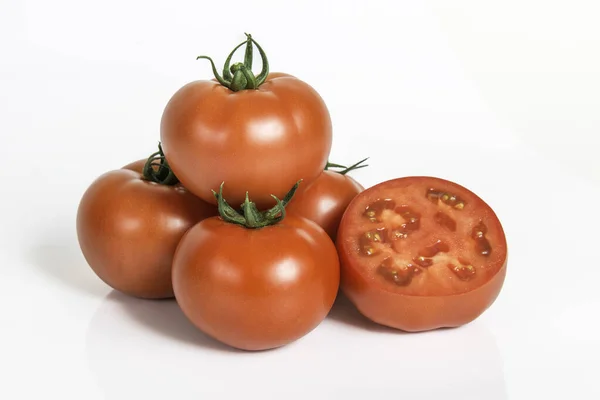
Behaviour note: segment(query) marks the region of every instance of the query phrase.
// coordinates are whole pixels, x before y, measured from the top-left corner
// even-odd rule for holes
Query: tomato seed
[[[433,265],[433,260],[430,258],[426,258],[422,256],[421,256],[413,258],[415,259],[412,260],[421,267],[427,268]]]
[[[458,260],[461,264],[466,266],[467,265],[471,265],[471,262],[470,262],[464,258],[460,257],[459,256]]]
[[[473,279],[475,276],[476,272],[475,268],[471,265],[461,265],[457,266],[453,264],[447,264],[447,266],[451,271],[455,273],[458,278],[463,281],[467,281]]]
[[[365,255],[370,256],[374,255],[379,253],[381,251],[373,244],[378,243],[384,243],[388,241],[387,233],[385,228],[380,228],[375,230],[366,232],[361,236],[359,242],[360,252]]]
[[[455,208],[456,209],[461,210],[465,208],[466,202],[456,195],[451,193],[447,193],[434,188],[430,188],[426,193],[426,197],[435,204],[438,204],[440,200],[444,203]]]
[[[418,252],[419,256],[428,257],[432,257],[436,255],[440,252],[448,252],[450,249],[448,245],[440,240],[437,240],[433,245],[425,247]]]
[[[487,232],[487,226],[481,221],[472,229],[471,236],[475,242],[475,246],[477,250],[481,255],[488,256],[490,255],[492,250],[491,245],[488,240],[485,236]]]
[[[434,216],[434,218],[435,222],[453,232],[457,231],[456,230],[456,221],[446,214],[442,212],[437,212]]]
[[[426,197],[432,202],[436,204],[438,203],[440,198],[444,195],[444,193],[433,188],[430,188],[426,193]]]
[[[379,266],[377,272],[387,280],[399,286],[405,286],[411,283],[413,277],[423,272],[418,268],[411,264],[406,265],[402,267],[395,265],[394,261],[391,257],[387,257]]]
[[[400,229],[397,229],[392,231],[390,236],[394,239],[405,239],[408,237],[408,233],[407,232]]]
[[[395,207],[395,201],[391,199],[379,199],[366,207],[363,216],[367,218],[372,222],[382,222],[381,216],[384,210],[393,210]]]
[[[420,226],[420,221],[421,215],[408,206],[402,205],[404,206],[397,207],[394,211],[398,214],[402,216],[406,223],[402,225],[408,232],[418,230]]]

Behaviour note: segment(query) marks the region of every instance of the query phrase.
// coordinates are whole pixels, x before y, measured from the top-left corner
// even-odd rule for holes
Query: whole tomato
[[[224,195],[232,204],[239,205],[244,201],[246,190],[254,194],[254,201],[261,210],[275,205],[271,195],[282,197],[293,184],[301,179],[307,184],[316,179],[326,165],[332,143],[332,125],[329,112],[322,98],[310,85],[290,75],[282,73],[269,73],[269,65],[264,50],[247,34],[247,40],[236,47],[227,59],[222,76],[217,72],[213,62],[208,56],[197,57],[210,60],[216,80],[200,80],[189,83],[178,90],[168,102],[162,115],[160,131],[164,150],[174,172],[186,188],[207,202],[216,203],[212,193],[223,181],[227,182]],[[251,71],[253,44],[258,48],[262,58],[263,70],[256,78]],[[236,50],[246,43],[246,55],[244,63],[229,64]]]
[[[367,166],[362,163],[368,159],[364,159],[349,167],[329,163],[317,179],[308,185],[300,188],[287,207],[287,211],[291,214],[302,216],[315,222],[325,230],[335,242],[339,224],[348,205],[357,195],[363,191],[364,187],[346,173]],[[340,172],[329,168],[344,168]]]
[[[135,297],[155,299],[173,297],[171,278],[172,259],[179,240],[188,229],[202,219],[218,214],[216,207],[201,200],[186,190],[168,168],[168,164],[160,152],[156,152],[147,162],[137,161],[117,170],[110,171],[97,178],[85,192],[79,204],[76,223],[78,240],[83,254],[90,267],[106,284],[119,291]]]
[[[245,350],[263,350],[282,346],[300,338],[315,328],[328,314],[335,300],[339,286],[339,261],[334,244],[320,227],[307,219],[286,214],[284,207],[289,195],[269,211],[259,212],[254,204],[246,199],[242,208],[243,215],[234,210],[222,199],[222,188],[217,196],[221,216],[205,219],[189,230],[182,239],[175,254],[173,265],[173,285],[178,304],[192,323],[208,335],[230,346]]]

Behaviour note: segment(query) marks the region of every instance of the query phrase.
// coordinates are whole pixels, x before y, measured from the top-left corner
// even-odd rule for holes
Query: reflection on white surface
[[[128,298],[113,291],[96,312],[87,331],[86,350],[89,366],[107,399],[168,398],[187,399],[208,398],[287,399],[389,398],[422,399],[500,400],[507,398],[501,357],[493,336],[482,323],[475,322],[460,329],[444,330],[423,334],[405,334],[369,323],[356,312],[345,298],[340,298],[328,319],[304,339],[277,350],[254,353],[233,350],[208,338],[191,326],[173,301],[146,301]]]

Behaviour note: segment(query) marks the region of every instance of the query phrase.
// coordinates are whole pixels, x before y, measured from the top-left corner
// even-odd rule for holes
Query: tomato
[[[245,350],[262,350],[280,347],[300,338],[314,329],[326,316],[334,303],[339,287],[339,261],[334,244],[325,232],[316,224],[304,218],[286,214],[281,206],[281,216],[269,225],[250,229],[245,219],[230,208],[219,217],[205,219],[189,230],[182,239],[176,251],[173,266],[173,282],[176,299],[184,313],[193,324],[208,335],[230,346]],[[264,221],[263,213],[255,218],[247,218],[251,212],[246,207],[246,220]]]
[[[366,167],[366,165],[360,165],[367,159],[365,159],[349,167],[342,166],[328,163],[328,167],[319,176],[316,180],[309,184],[301,187],[296,194],[287,207],[287,212],[307,218],[315,222],[324,229],[333,240],[336,238],[338,229],[342,216],[348,205],[354,197],[364,190],[364,187],[351,177],[346,174],[355,169]],[[341,171],[336,171],[330,170],[331,166],[345,168]]]
[[[353,200],[344,214],[338,233],[337,246],[341,264],[341,289],[363,315],[377,323],[407,331],[421,331],[444,327],[456,327],[470,322],[486,310],[497,298],[505,279],[507,259],[507,243],[500,221],[489,205],[468,189],[450,181],[432,177],[406,177],[383,182],[364,191]]]
[[[161,119],[160,133],[165,153],[175,174],[189,190],[206,201],[216,204],[212,193],[223,181],[227,182],[224,195],[233,204],[239,205],[244,201],[246,190],[254,194],[254,201],[261,210],[274,205],[271,195],[282,197],[293,184],[302,178],[306,184],[316,179],[326,165],[332,142],[332,125],[329,112],[322,98],[310,85],[291,75],[280,73],[268,73],[268,63],[263,51],[258,47],[263,57],[263,73],[257,77],[253,87],[239,87],[234,84],[244,78],[241,71],[252,76],[251,62],[237,63],[231,68],[237,71],[231,78],[233,84],[214,71],[217,80],[199,80],[184,85],[168,100]],[[250,38],[246,41],[247,53],[255,42]],[[230,55],[223,72],[229,72]]]
[[[173,297],[171,278],[171,269],[173,256],[178,243],[185,232],[200,220],[217,214],[216,207],[201,200],[186,190],[182,185],[172,181],[167,184],[161,184],[151,180],[142,174],[142,169],[145,163],[141,160],[130,164],[121,169],[108,172],[97,178],[85,192],[80,202],[77,214],[76,226],[79,243],[83,254],[89,265],[101,280],[113,288],[129,295],[142,298],[166,298]]]
[[[147,161],[147,159],[141,159],[136,161],[135,161],[128,164],[122,167],[120,168],[130,170],[141,173],[143,172],[143,169]]]

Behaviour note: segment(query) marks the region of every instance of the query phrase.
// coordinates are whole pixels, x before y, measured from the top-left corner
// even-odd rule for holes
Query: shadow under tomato
[[[202,347],[213,350],[233,352],[243,352],[225,345],[210,337],[199,330],[188,320],[174,299],[154,300],[148,300],[131,297],[114,290],[106,297],[104,303],[112,303],[111,308],[115,307],[120,310],[117,314],[132,321],[138,326],[154,334],[160,335],[170,340],[176,340],[180,342]]]
[[[26,256],[33,268],[51,279],[51,281],[59,284],[70,290],[78,291],[81,294],[97,297],[105,295],[108,287],[96,276],[88,265],[80,251],[75,235],[69,235],[59,232],[48,232],[37,240],[29,249]]]
[[[131,298],[111,291],[91,319],[86,336],[86,353],[89,367],[106,399],[145,398],[224,398],[269,399],[282,398],[291,400],[353,398],[383,399],[400,390],[403,397],[412,399],[457,398],[468,400],[503,400],[507,398],[502,358],[494,337],[484,323],[476,322],[463,329],[402,336],[356,329],[344,319],[334,326],[329,322],[318,332],[278,351],[253,353],[233,350],[205,336],[188,323],[174,301],[148,301]],[[336,312],[352,310],[343,302],[336,307]]]

